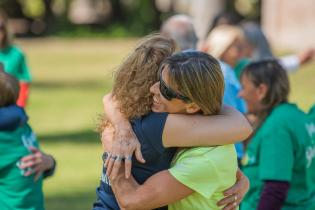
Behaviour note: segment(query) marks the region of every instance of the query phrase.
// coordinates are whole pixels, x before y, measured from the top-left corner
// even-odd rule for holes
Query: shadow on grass
[[[72,209],[77,210],[85,210],[92,209],[93,203],[96,199],[95,187],[91,185],[91,190],[88,190],[88,192],[82,193],[75,192],[74,191],[72,195],[62,195],[50,196],[46,196],[45,201],[46,210],[68,210]]]
[[[83,131],[68,133],[56,134],[38,135],[38,139],[42,142],[50,144],[57,143],[67,143],[86,144],[100,144],[100,141],[99,134],[95,132],[92,130],[83,130]]]
[[[88,89],[103,88],[109,86],[108,84],[103,81],[91,80],[85,80],[83,81],[44,81],[46,82],[38,81],[34,81],[32,84],[32,88],[45,89],[58,89],[69,88],[84,89]]]

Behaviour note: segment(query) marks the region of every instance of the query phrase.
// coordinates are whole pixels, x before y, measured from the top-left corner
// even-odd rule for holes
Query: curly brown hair
[[[175,51],[175,44],[173,40],[164,37],[158,34],[153,34],[142,39],[135,49],[123,62],[118,68],[115,74],[114,86],[112,93],[113,97],[117,100],[121,111],[127,119],[133,119],[147,114],[150,112],[152,103],[152,96],[149,90],[152,85],[158,81],[158,73],[159,67],[163,60],[170,56]]]
[[[152,85],[158,81],[158,72],[161,63],[175,51],[175,42],[171,39],[166,38],[158,34],[151,34],[142,39],[136,46],[134,50],[126,57],[120,66],[116,69],[112,95],[118,103],[120,110],[129,120],[146,115],[150,112],[153,99],[149,90]],[[105,115],[100,115],[99,118],[96,130],[101,133],[106,126],[110,125]]]

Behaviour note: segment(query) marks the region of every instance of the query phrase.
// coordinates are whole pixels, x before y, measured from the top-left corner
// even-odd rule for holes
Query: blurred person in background
[[[244,100],[238,96],[241,86],[235,74],[233,67],[236,63],[242,56],[242,45],[243,33],[241,29],[237,26],[225,25],[220,25],[212,30],[208,36],[201,50],[213,56],[219,60],[224,77],[225,83],[224,95],[223,100],[224,104],[231,106],[245,114],[246,112],[246,106]],[[239,142],[236,146],[239,161],[243,156],[243,144]]]
[[[42,188],[42,178],[50,176],[54,173],[56,164],[53,157],[44,153],[39,150],[37,141],[35,135],[27,122],[27,117],[23,109],[15,105],[19,92],[19,83],[14,77],[6,73],[0,69],[0,148],[1,152],[0,165],[0,209],[3,210],[20,209],[27,210],[40,210],[44,209],[44,202]]]
[[[253,21],[241,21],[241,19],[231,13],[224,12],[217,15],[214,19],[210,29],[209,33],[216,27],[221,25],[225,25],[240,26],[244,33],[243,46],[241,59],[237,61],[233,67],[239,80],[241,72],[248,63],[252,60],[257,60],[267,58],[271,58],[275,57],[270,46],[269,42],[261,28],[260,25]],[[305,50],[304,50],[299,53],[290,55],[277,57],[280,63],[286,71],[290,72],[294,72],[298,70],[300,66],[309,62],[314,58],[315,52],[315,48],[310,48]]]
[[[250,189],[245,198],[241,204],[241,210],[281,210],[315,210],[315,204],[314,200],[315,192],[315,128],[315,120],[311,118],[303,112],[295,105],[288,102],[288,98],[290,87],[288,78],[286,72],[277,60],[273,59],[251,62],[244,70],[241,76],[242,90],[239,95],[244,98],[247,104],[248,112],[255,115],[258,120],[256,121],[254,134],[247,144],[245,157],[242,161],[243,166],[242,170],[249,177],[250,183]]]
[[[25,107],[29,96],[29,92],[31,80],[31,74],[26,62],[25,56],[21,49],[12,43],[12,35],[9,30],[8,25],[8,19],[4,11],[0,9],[0,62],[3,63],[5,71],[18,79],[20,87],[19,97],[17,101],[17,104],[22,107]]]
[[[314,57],[315,53],[315,49],[311,48],[304,50],[299,53],[285,56],[275,57],[270,47],[270,45],[261,28],[258,24],[252,21],[243,21],[240,25],[244,33],[245,37],[243,44],[243,48],[242,59],[239,60],[235,66],[235,72],[239,78],[242,71],[247,64],[252,60],[258,60],[266,58],[277,58],[280,64],[287,72],[291,73],[297,71],[300,67],[302,65],[309,63]]]
[[[176,15],[172,16],[165,21],[162,25],[161,29],[160,30],[161,35],[174,40],[176,45],[180,52],[181,51],[190,50],[194,50],[196,49],[198,40],[191,17],[181,14],[180,15]]]

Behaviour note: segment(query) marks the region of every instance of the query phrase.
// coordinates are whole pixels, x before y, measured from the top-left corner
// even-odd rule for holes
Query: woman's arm
[[[163,133],[163,145],[166,147],[180,147],[203,146],[208,146],[230,144],[246,139],[252,132],[252,128],[247,120],[244,115],[239,112],[231,107],[225,106],[219,115],[206,116],[198,115],[193,115],[171,114],[167,118]]]
[[[116,178],[111,180],[111,185],[115,195],[121,208],[130,210],[135,209],[139,210],[144,209],[151,209],[161,207],[177,201],[186,197],[195,192],[177,180],[170,174],[168,170],[164,170],[150,177],[143,185],[139,185],[132,176],[128,180],[123,176],[124,172],[120,172]],[[224,210],[231,210],[236,208],[242,200],[246,193],[248,189],[249,183],[247,177],[242,174],[240,176],[240,171],[238,171],[237,176],[237,182],[229,190],[224,192],[226,197],[218,203],[218,206],[224,207]]]
[[[208,146],[230,144],[244,139],[250,135],[252,128],[246,119],[240,112],[228,107],[224,107],[219,115],[208,116],[196,115],[190,115],[170,114],[167,119],[163,133],[163,145],[166,147],[178,147],[201,146]],[[107,151],[114,156],[122,156],[126,157],[132,155],[135,150],[136,158],[141,162],[145,162],[141,154],[139,141],[138,141],[133,132],[129,122],[120,111],[118,105],[112,97],[110,93],[103,97],[104,111],[109,120],[115,128],[115,134],[112,148]],[[109,158],[106,164],[108,175],[112,174],[117,174],[122,161],[116,161],[115,159]],[[125,161],[126,173],[127,178],[131,172],[131,161]]]
[[[283,181],[265,181],[263,189],[261,195],[257,210],[266,210],[264,209],[273,210],[281,210],[285,201],[286,200],[290,185],[289,182]]]
[[[175,179],[168,171],[169,170],[164,170],[150,177],[143,185],[139,185],[132,176],[127,180],[123,175],[119,175],[113,180],[111,180],[111,185],[119,204],[121,209],[130,210],[137,210],[152,209],[168,205],[166,204],[172,203],[188,196],[194,191],[187,187]]]
[[[175,114],[169,114],[168,118],[167,118],[163,133],[163,144],[167,147],[179,147],[202,146],[209,146],[231,144],[245,139],[252,133],[252,128],[243,114],[230,107],[224,106],[220,114],[211,116]],[[119,110],[116,103],[112,100],[110,95],[106,95],[103,100],[104,104],[104,110],[110,121],[117,129],[131,129],[130,123],[124,117]]]
[[[105,166],[107,169],[106,173],[109,175],[113,174],[114,177],[117,174],[122,162],[118,159],[110,158],[112,154],[115,157],[119,156],[125,158],[125,175],[127,179],[131,173],[131,157],[134,152],[138,161],[144,163],[145,161],[142,155],[141,150],[141,146],[136,136],[133,131],[130,123],[120,111],[118,105],[115,100],[112,99],[112,94],[110,93],[103,97],[103,103],[104,111],[108,119],[113,127],[114,132],[111,144],[111,148],[106,148],[108,153],[108,157],[106,163],[105,161]],[[103,146],[107,138],[103,138],[103,135],[106,135],[106,133],[102,133],[102,141]]]

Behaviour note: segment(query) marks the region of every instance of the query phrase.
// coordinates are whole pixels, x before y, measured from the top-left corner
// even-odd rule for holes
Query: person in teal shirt
[[[27,119],[26,115],[22,108],[14,105],[18,97],[19,89],[19,83],[14,77],[0,70],[0,115],[4,109],[6,115],[5,118],[1,118],[0,143],[0,210],[7,210],[15,209],[24,210],[44,210],[44,201],[42,189],[42,179],[53,174],[55,167],[55,162],[52,156],[40,152],[38,143],[36,137],[31,128],[26,121]],[[15,118],[19,118],[21,119],[12,121],[9,119],[11,114]]]
[[[31,80],[32,80],[30,71],[28,66],[26,62],[25,56],[22,50],[16,46],[17,45],[12,44],[11,35],[8,30],[8,19],[4,11],[0,11],[0,62],[3,66],[5,71],[15,77],[19,80],[20,88],[19,97],[17,101],[17,104],[22,107],[25,107],[28,99]]]
[[[289,87],[289,81],[286,72],[276,59],[270,59],[251,63],[245,69],[241,76],[241,80],[243,88],[239,95],[246,100],[249,113],[254,114],[257,118],[255,125],[256,129],[254,134],[247,144],[246,150],[246,154],[242,161],[242,169],[245,174],[250,180],[250,188],[241,205],[241,210],[264,210],[268,209],[279,210],[311,210],[315,209],[315,131],[315,121],[293,104],[288,103]]]

